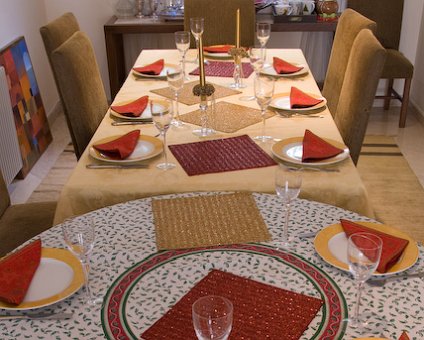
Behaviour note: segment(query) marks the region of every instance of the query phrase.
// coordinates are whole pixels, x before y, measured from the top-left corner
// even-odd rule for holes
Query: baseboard
[[[54,123],[57,118],[62,114],[63,114],[63,110],[62,105],[60,100],[58,100],[51,111],[47,113],[47,118],[48,120],[50,125]]]

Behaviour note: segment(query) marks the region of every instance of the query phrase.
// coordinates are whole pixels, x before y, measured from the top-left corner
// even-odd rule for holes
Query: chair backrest
[[[73,133],[75,137],[75,151],[78,159],[84,151],[108,109],[108,103],[92,45],[87,35],[81,31],[77,31],[65,42],[52,52],[52,64],[56,73],[58,86],[62,94],[63,105],[66,109]]]
[[[363,29],[357,36],[353,43],[350,56],[347,65],[346,74],[342,87],[335,117],[335,122],[345,143],[349,147],[351,158],[356,166],[368,123],[369,114],[374,98],[386,57],[386,52],[372,32],[368,29]]]
[[[339,18],[329,62],[322,93],[327,100],[327,105],[333,117],[335,116],[337,109],[339,98],[352,45],[357,35],[362,29],[367,28],[375,31],[376,27],[376,23],[368,19],[355,11],[350,9],[346,9]]]
[[[349,0],[347,6],[376,22],[377,24],[376,36],[384,47],[388,49],[398,49],[400,40],[402,21],[404,2],[404,0]]]
[[[7,187],[2,174],[0,170],[0,218],[6,210],[10,205],[10,198]]]
[[[195,17],[203,17],[205,20],[203,38],[203,45],[206,46],[222,44],[235,44],[236,24],[236,10],[240,7],[240,29],[241,33],[240,40],[241,46],[247,47],[253,45],[255,40],[255,26],[256,18],[254,4],[254,0],[184,0],[184,29],[190,32],[190,18]]]

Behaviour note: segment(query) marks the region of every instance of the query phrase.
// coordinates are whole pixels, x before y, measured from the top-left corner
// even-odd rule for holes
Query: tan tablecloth
[[[106,206],[138,198],[171,193],[202,191],[243,191],[273,193],[275,167],[255,169],[189,177],[169,151],[169,160],[177,164],[176,168],[170,171],[162,171],[155,168],[156,164],[163,161],[163,157],[159,156],[149,161],[150,169],[98,170],[86,169],[86,164],[96,162],[88,155],[88,148],[82,156],[76,168],[63,189],[59,200],[54,223],[59,223],[69,216],[78,215]],[[373,213],[369,203],[366,190],[353,163],[348,159],[338,165],[339,173],[322,173],[305,171],[300,197],[330,204],[368,216],[373,218]],[[299,136],[303,136],[305,127],[323,137],[343,141],[328,110],[322,113],[326,118],[316,119],[296,117],[290,119],[274,116],[266,121],[267,134],[279,139]],[[166,81],[135,78],[131,73],[116,97],[115,102],[134,99],[146,94],[155,95],[148,91],[166,86]],[[140,128],[143,134],[156,135],[157,131],[153,125],[127,126],[111,126],[112,118],[107,113],[91,142],[112,135],[123,134],[136,128]],[[289,92],[291,86],[295,86],[306,92],[320,94],[319,90],[311,74],[305,77],[293,80],[281,78],[276,82],[275,93]],[[156,61],[160,57],[169,63],[176,63],[179,57],[178,50],[143,50],[135,65],[140,65]],[[172,128],[168,131],[167,138],[169,144],[174,144],[197,141],[200,139],[192,134],[193,125],[188,125],[184,128]],[[300,49],[287,50],[267,50],[267,60],[271,61],[274,55],[291,62],[307,64]],[[218,100],[258,108],[256,101],[239,101],[240,95],[253,95],[253,74],[243,81],[248,85],[241,94],[227,97]],[[216,138],[247,134],[253,136],[260,134],[262,125],[258,123],[231,134],[219,134],[211,138]],[[206,80],[217,84],[226,85],[232,82],[232,78],[210,77]],[[180,113],[196,110],[196,105],[188,106],[180,104]],[[270,155],[272,143],[260,144]],[[187,72],[197,66],[187,62]]]

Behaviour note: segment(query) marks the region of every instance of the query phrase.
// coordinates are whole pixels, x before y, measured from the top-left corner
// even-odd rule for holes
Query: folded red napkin
[[[338,148],[327,142],[310,131],[306,128],[303,140],[303,145],[302,162],[311,162],[328,158],[333,157],[343,152],[343,149]]]
[[[273,66],[275,70],[278,74],[289,74],[297,72],[303,69],[305,67],[301,66],[297,66],[287,62],[277,57],[273,57]]]
[[[143,96],[138,99],[130,103],[123,105],[117,105],[111,106],[111,109],[116,112],[122,115],[132,117],[140,117],[142,113],[143,113],[147,106],[149,97],[147,96]]]
[[[210,46],[204,47],[204,51],[210,53],[228,53],[230,49],[234,47],[233,45],[219,45],[217,46]]]
[[[23,301],[34,275],[39,265],[41,257],[41,241],[39,239],[0,260],[0,300],[13,305],[18,305]]]
[[[95,149],[113,159],[121,159],[121,160],[125,159],[131,155],[135,148],[139,139],[140,131],[139,129],[130,132],[112,141],[100,144],[92,145]]]
[[[290,106],[292,109],[297,108],[307,108],[312,107],[322,102],[324,100],[322,99],[317,99],[313,97],[312,97],[295,87],[291,87],[290,96]]]
[[[381,273],[385,273],[398,261],[409,242],[409,241],[398,237],[381,232],[347,220],[341,219],[341,224],[347,236],[348,237],[355,233],[362,232],[366,232],[377,236],[381,238],[383,243],[381,258],[378,266],[377,271]]]
[[[401,335],[398,340],[410,340],[410,339],[407,332],[403,331]]]
[[[164,67],[164,59],[161,59],[151,64],[143,66],[144,67],[134,67],[133,70],[140,73],[150,75],[159,75],[163,69]]]

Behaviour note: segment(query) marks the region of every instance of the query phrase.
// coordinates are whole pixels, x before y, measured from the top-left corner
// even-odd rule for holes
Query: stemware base
[[[85,304],[88,306],[95,306],[103,303],[103,299],[102,297],[98,297],[96,298],[92,298],[85,301]]]
[[[163,162],[165,163],[160,163],[156,165],[157,168],[163,170],[169,170],[174,168],[177,166],[173,163],[169,163],[169,162],[167,163]]]
[[[246,86],[248,85],[241,83],[243,84],[236,83],[232,83],[228,86],[231,88],[239,89],[244,88],[248,87]]]
[[[261,136],[257,136],[253,138],[253,140],[265,143],[266,142],[273,140],[273,137],[272,136],[268,136],[265,135]]]
[[[238,100],[243,101],[252,101],[256,99],[255,96],[242,96],[238,98],[240,99]]]
[[[214,129],[208,128],[200,128],[192,131],[193,134],[200,137],[205,137],[213,135],[216,133]]]
[[[172,126],[180,128],[181,127],[185,126],[186,124],[180,120],[176,119],[173,119],[171,122],[171,124]]]
[[[364,313],[357,318],[354,317],[343,319],[343,322],[347,324],[348,327],[359,330],[369,332],[378,332],[382,331],[387,328],[388,323],[386,319],[380,315],[372,313]]]

